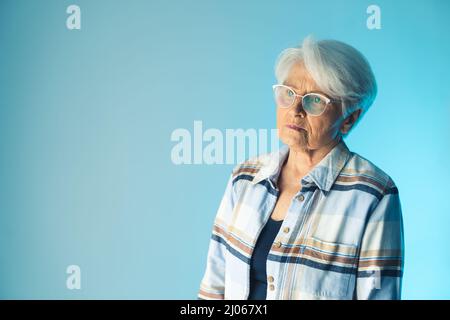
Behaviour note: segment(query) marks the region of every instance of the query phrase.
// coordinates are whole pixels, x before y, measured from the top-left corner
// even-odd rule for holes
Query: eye
[[[315,96],[314,99],[314,103],[320,103],[321,102],[321,98],[317,96]]]

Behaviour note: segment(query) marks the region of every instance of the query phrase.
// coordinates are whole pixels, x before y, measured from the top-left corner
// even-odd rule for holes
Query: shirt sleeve
[[[225,257],[226,249],[227,221],[229,216],[230,216],[234,206],[232,186],[233,176],[231,175],[228,181],[225,192],[216,215],[210,239],[206,262],[206,268],[203,277],[201,281],[197,299],[202,300],[217,300],[224,299],[225,289],[225,282],[224,284],[226,261]]]
[[[357,299],[367,299],[396,300],[401,298],[401,290],[404,262],[404,241],[403,222],[401,205],[397,188],[394,183],[390,180],[383,196],[376,207],[367,220],[365,231],[362,238],[361,248],[358,263],[355,293],[354,297]]]

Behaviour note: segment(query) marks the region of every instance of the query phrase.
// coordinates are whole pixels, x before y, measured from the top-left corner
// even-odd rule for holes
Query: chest
[[[291,173],[283,169],[279,177],[278,182],[278,186],[279,192],[277,200],[273,210],[271,216],[274,220],[284,220],[293,199],[299,192],[301,190],[302,186],[298,177],[296,177]]]
[[[298,192],[301,188],[301,186],[291,186],[293,187],[283,189],[280,192],[273,210],[271,215],[272,219],[277,220],[284,220],[285,217],[293,199]]]

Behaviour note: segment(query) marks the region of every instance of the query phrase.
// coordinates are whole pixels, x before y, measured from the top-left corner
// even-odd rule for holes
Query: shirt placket
[[[306,230],[307,226],[305,225],[306,219],[308,213],[309,203],[313,193],[308,191],[310,189],[303,187],[292,199],[284,220],[271,248],[269,254],[276,253],[272,251],[282,248],[285,248],[297,239]],[[284,275],[283,268],[286,268],[286,263],[282,262],[283,263],[268,260],[266,268],[267,272],[267,300],[279,299],[283,293],[282,290],[284,288],[279,288],[281,283],[280,278]],[[287,242],[282,240],[281,237],[287,238],[289,239]]]

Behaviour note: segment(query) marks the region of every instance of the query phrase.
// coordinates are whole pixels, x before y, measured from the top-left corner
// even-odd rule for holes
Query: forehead
[[[305,67],[303,63],[295,63],[291,67],[287,77],[283,84],[287,85],[293,88],[298,92],[311,91],[320,91],[317,85]]]

